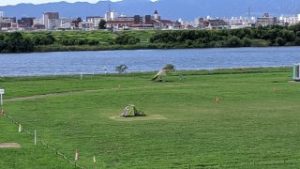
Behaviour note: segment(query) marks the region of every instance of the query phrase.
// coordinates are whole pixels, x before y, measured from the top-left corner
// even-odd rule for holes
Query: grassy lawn
[[[0,149],[0,169],[22,169],[26,168],[31,169],[47,169],[51,168],[60,169],[69,169],[73,168],[71,164],[61,158],[59,158],[52,152],[48,149],[40,145],[34,146],[33,143],[33,137],[25,133],[17,133],[18,128],[6,119],[0,117],[0,143],[17,143],[21,145],[21,149]]]
[[[4,118],[0,118],[0,142],[16,142],[22,145],[22,149],[14,150],[0,150],[0,168],[72,168],[72,164],[55,155],[53,151],[42,146],[42,140],[66,155],[69,159],[73,159],[75,150],[78,149],[80,153],[79,165],[89,168],[146,168],[225,168],[256,169],[296,168],[300,167],[300,134],[299,115],[300,84],[289,82],[291,78],[291,70],[286,68],[269,68],[267,69],[229,70],[210,72],[201,71],[179,72],[184,75],[182,80],[175,74],[167,78],[169,82],[157,83],[150,81],[152,74],[148,73],[138,74],[102,76],[89,76],[81,80],[76,76],[47,77],[9,78],[0,79],[0,86],[7,90],[5,105],[6,112],[30,131],[37,130],[39,141],[37,146],[33,145],[32,136],[25,133],[17,134],[17,127]],[[124,107],[129,104],[134,104],[148,115],[141,118],[125,119],[118,117]],[[93,163],[93,155],[97,160],[95,167]]]

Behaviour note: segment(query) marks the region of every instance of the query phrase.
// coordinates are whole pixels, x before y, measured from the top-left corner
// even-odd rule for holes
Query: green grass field
[[[74,160],[74,153],[77,148],[80,153],[79,165],[85,168],[118,168],[122,169],[145,168],[181,168],[258,169],[300,168],[300,112],[300,84],[291,82],[291,68],[271,68],[261,69],[252,69],[212,71],[195,71],[181,72],[168,77],[168,82],[162,83],[156,83],[149,80],[153,74],[149,73],[102,76],[87,76],[81,81],[79,76],[4,78],[0,79],[0,87],[6,88],[5,103],[5,112],[31,132],[37,129],[38,137],[38,145],[34,146],[32,135],[17,132],[17,126],[13,124],[5,117],[0,117],[0,142],[15,142],[21,144],[22,149],[0,149],[0,168],[6,169],[13,168],[23,169],[30,168],[51,168],[59,169],[74,168],[73,164],[55,154],[55,151],[63,152],[70,160]],[[147,117],[125,119],[118,117],[122,110],[128,104],[133,104],[146,113]],[[56,151],[41,145],[45,142]],[[97,162],[93,165],[93,156],[96,156]],[[184,79],[180,80],[178,74],[183,74]]]

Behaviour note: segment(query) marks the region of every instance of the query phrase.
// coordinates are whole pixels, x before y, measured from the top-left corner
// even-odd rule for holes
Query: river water
[[[154,71],[158,70],[166,64],[171,64],[175,65],[177,70],[189,70],[210,69],[231,68],[254,67],[268,67],[289,66],[300,62],[300,47],[271,47],[267,48],[234,48],[200,49],[187,49],[165,50],[128,50],[106,51],[63,52],[34,53],[10,54],[0,54],[0,76],[22,76],[45,75],[81,74],[80,73],[86,74],[101,73],[105,73],[106,70],[109,73],[115,73],[115,67],[121,64],[125,64],[129,67],[128,72],[137,72]]]

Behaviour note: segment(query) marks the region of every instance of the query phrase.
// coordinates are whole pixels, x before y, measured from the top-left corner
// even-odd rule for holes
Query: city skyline
[[[123,1],[121,0],[12,0],[10,1],[3,1],[1,2],[0,0],[0,6],[15,5],[23,3],[41,4],[48,3],[61,2],[63,1],[71,3],[81,2],[96,3],[100,1],[110,1],[114,2]],[[154,1],[156,0],[151,0]]]

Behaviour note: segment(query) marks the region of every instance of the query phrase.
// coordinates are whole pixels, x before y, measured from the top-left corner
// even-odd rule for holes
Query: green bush
[[[286,42],[283,38],[279,37],[277,38],[276,39],[276,44],[279,46],[283,46],[287,43]]]
[[[115,43],[121,45],[132,45],[136,44],[140,42],[140,39],[136,37],[125,34],[121,34],[123,35],[119,35],[115,40]]]
[[[23,36],[22,33],[18,32],[12,32],[14,33],[9,33],[1,37],[3,39],[1,40],[0,41],[0,52],[32,52],[34,48],[34,44],[33,44],[31,39]]]
[[[228,47],[242,47],[243,45],[243,44],[240,38],[239,38],[235,36],[232,36],[234,37],[231,37],[227,40],[226,45]]]

